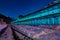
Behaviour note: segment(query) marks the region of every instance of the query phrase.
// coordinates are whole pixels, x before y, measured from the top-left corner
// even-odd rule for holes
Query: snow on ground
[[[13,32],[13,30],[11,30],[11,27],[23,33],[29,37],[30,37],[35,40],[60,40],[60,29],[59,31],[60,25],[56,26],[48,25],[43,25],[35,26],[23,25],[12,25],[14,26],[11,25],[9,26],[8,26],[4,33],[0,36],[0,40],[14,40],[14,35],[12,34]],[[19,33],[15,31],[16,35],[21,39],[26,40],[22,38],[24,38],[24,36]],[[7,25],[0,25],[1,28],[0,29],[2,29],[6,28]]]
[[[7,24],[0,24],[0,31],[6,27],[7,27]]]
[[[18,29],[16,30],[20,30],[27,35],[35,40],[60,40],[60,31],[58,30],[53,29],[45,28],[42,26],[43,27],[37,26],[39,27],[35,26],[34,28],[34,26],[22,25],[16,25],[14,26]],[[45,25],[45,27],[46,27],[46,26]],[[48,25],[48,27],[49,27],[49,26]],[[52,27],[53,27],[53,26],[52,25]],[[60,27],[60,26],[59,25],[59,27]],[[54,26],[54,28],[55,28],[55,27]]]

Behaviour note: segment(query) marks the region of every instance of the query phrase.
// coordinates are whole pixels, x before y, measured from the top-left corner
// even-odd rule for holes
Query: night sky
[[[47,6],[47,4],[52,2],[56,0],[0,0],[0,13],[5,14],[3,15],[8,16],[12,18],[17,18],[19,14],[20,15],[26,15],[35,11],[39,9],[44,8],[44,6]]]

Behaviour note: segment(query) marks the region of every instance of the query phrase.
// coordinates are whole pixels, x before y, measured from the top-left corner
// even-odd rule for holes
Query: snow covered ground
[[[18,36],[19,39],[21,39],[21,40],[29,40],[29,39],[24,39],[25,36],[22,35],[18,32],[17,31],[20,31],[22,33],[35,40],[60,40],[60,30],[58,30],[59,29],[60,25],[57,26],[52,26],[52,25],[49,26],[49,25],[29,26],[29,25],[14,25],[12,26],[12,25],[8,25],[7,29],[6,27],[7,25],[0,25],[1,28],[0,29],[2,29],[3,30],[4,28],[6,28],[2,35],[0,36],[0,40],[15,40],[14,37]],[[11,26],[13,29],[16,29],[17,31],[14,31],[11,29]],[[58,29],[56,30],[56,28]],[[17,38],[16,40],[18,40]],[[14,34],[14,33],[16,33]],[[1,33],[1,32],[0,33]],[[14,35],[15,35],[15,36]]]
[[[48,28],[44,28],[47,26],[43,27],[42,25],[42,27],[38,26],[37,28],[37,26],[33,26],[23,25],[15,25],[14,29],[16,26],[17,30],[20,30],[27,35],[35,40],[60,40],[60,31],[58,30]],[[48,27],[49,27],[49,26],[48,25]],[[52,27],[53,27],[53,26],[52,25]],[[56,25],[56,27],[57,27],[57,26]],[[60,27],[60,26],[59,25],[59,27]]]
[[[7,24],[0,24],[0,31],[6,27],[7,27]]]

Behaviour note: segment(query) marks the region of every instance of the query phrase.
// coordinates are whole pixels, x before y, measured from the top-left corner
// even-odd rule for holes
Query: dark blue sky
[[[56,0],[0,0],[0,13],[1,13],[5,15],[13,18],[17,18],[19,14],[20,15],[21,14],[22,15],[26,15],[35,11],[42,8],[47,5],[47,4],[52,2]]]

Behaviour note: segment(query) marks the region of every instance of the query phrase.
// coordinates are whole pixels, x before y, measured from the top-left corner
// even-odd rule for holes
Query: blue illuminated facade
[[[11,23],[15,24],[28,25],[41,25],[45,24],[43,25],[50,24],[48,25],[60,24],[60,3],[56,3],[53,5],[51,5],[42,9],[32,13],[27,15],[24,17],[16,20]]]

